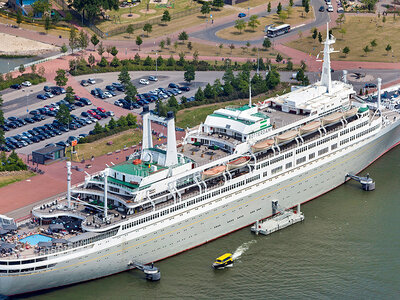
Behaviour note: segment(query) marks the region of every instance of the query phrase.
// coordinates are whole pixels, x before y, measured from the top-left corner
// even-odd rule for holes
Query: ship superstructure
[[[332,81],[330,77],[330,55],[334,37],[329,35],[324,42],[324,58],[321,81],[258,104],[249,103],[243,106],[218,109],[196,128],[187,131],[183,143],[176,144],[174,119],[171,113],[165,118],[152,115],[146,107],[143,112],[143,138],[141,151],[130,155],[124,163],[109,166],[101,172],[87,176],[84,183],[74,188],[69,187],[66,199],[38,206],[31,213],[42,223],[56,223],[61,218],[79,219],[79,229],[65,233],[62,244],[52,243],[20,252],[18,258],[13,254],[0,257],[0,293],[6,295],[17,294],[79,282],[109,275],[132,268],[132,260],[144,264],[162,259],[210,241],[276,213],[276,203],[288,208],[310,200],[344,183],[346,174],[359,172],[400,141],[399,112],[381,106],[370,108],[362,101],[355,98],[353,89],[344,76],[343,81]],[[151,134],[151,122],[166,123],[168,134],[167,146],[161,147],[153,145]]]

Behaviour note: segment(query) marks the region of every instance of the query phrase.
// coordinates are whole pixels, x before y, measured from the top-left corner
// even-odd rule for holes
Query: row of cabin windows
[[[45,269],[54,267],[57,264],[48,264],[50,265],[45,265],[32,268],[19,269],[11,270],[4,270],[0,269],[0,273],[7,273],[7,272],[8,271],[8,273],[19,273],[31,272]]]
[[[76,247],[86,245],[103,239],[116,235],[118,231],[118,228],[114,229],[113,229],[101,234],[95,236],[90,238],[73,242],[73,247]]]
[[[271,164],[272,164],[276,163],[284,159],[284,158],[283,154],[282,156],[280,156],[276,158],[271,159],[271,162],[270,160]]]
[[[296,154],[302,153],[303,152],[307,150],[307,146],[306,146],[304,147],[303,147],[299,149],[296,150]]]

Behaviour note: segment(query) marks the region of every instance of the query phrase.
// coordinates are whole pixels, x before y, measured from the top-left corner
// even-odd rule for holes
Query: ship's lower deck
[[[123,235],[100,241],[101,245],[95,246],[90,254],[70,256],[67,260],[62,261],[52,268],[42,272],[19,274],[0,274],[0,294],[17,294],[75,283],[109,275],[129,269],[128,264],[132,261],[147,263],[165,258],[207,242],[249,225],[272,214],[272,201],[277,201],[282,207],[291,207],[310,200],[342,184],[347,173],[357,173],[366,167],[389,149],[400,142],[400,130],[399,121],[379,131],[375,137],[366,142],[361,141],[350,148],[340,150],[329,155],[326,159],[305,165],[271,179],[265,179],[261,182],[255,182],[253,187],[245,186],[241,191],[237,191],[230,195],[205,203],[200,207],[191,209],[199,212],[188,211],[169,217],[170,225],[166,226],[167,221],[162,221]],[[176,223],[172,223],[171,218],[175,218]]]

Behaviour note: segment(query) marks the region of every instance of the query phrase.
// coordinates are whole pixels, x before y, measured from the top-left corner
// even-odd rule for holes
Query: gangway
[[[375,183],[372,178],[371,179],[368,173],[367,174],[365,177],[353,175],[353,174],[348,173],[345,178],[347,179],[348,178],[358,181],[362,185],[362,189],[365,191],[371,191],[375,190]]]
[[[133,267],[135,267],[140,270],[145,274],[147,280],[152,281],[157,281],[161,279],[161,273],[159,269],[160,268],[155,267],[153,263],[150,264],[152,265],[147,265],[136,262],[129,262],[128,266]]]

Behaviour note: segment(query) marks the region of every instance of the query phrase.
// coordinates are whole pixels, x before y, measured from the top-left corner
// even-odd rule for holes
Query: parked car
[[[113,111],[108,111],[106,112],[107,116],[110,116],[111,117],[115,115]]]
[[[238,16],[239,18],[243,18],[247,16],[246,15],[245,13],[239,13]]]
[[[179,85],[172,83],[171,82],[168,86],[168,88],[179,88]]]
[[[80,84],[83,86],[88,86],[89,84],[87,80],[81,80]]]
[[[49,86],[44,86],[43,90],[46,92],[51,92],[51,90]]]
[[[84,99],[83,97],[78,100],[81,102],[82,102],[86,105],[91,105],[92,103],[89,99],[85,98]]]
[[[37,98],[42,100],[46,100],[48,98],[43,94],[39,94],[38,93]]]
[[[55,96],[50,92],[45,92],[45,94],[44,95],[48,98],[52,98]]]
[[[85,106],[83,102],[79,101],[74,102],[74,105],[80,107],[84,107]]]
[[[33,84],[29,81],[24,81],[24,83],[23,81],[21,85],[24,86],[29,87]]]
[[[319,11],[320,12],[324,12],[325,11],[325,7],[324,6],[320,6]]]
[[[116,87],[112,85],[107,85],[106,88],[106,90],[111,91],[115,91],[116,89]]]
[[[27,123],[34,123],[35,121],[31,118],[28,117],[24,119]]]
[[[86,81],[91,84],[95,84],[96,83],[95,79],[91,78],[90,78]]]
[[[179,90],[187,92],[188,91],[190,91],[190,87],[185,86],[181,86],[180,85]]]
[[[143,78],[139,80],[139,83],[143,85],[148,85],[149,83],[150,82],[146,79],[143,79]]]
[[[150,81],[158,81],[158,78],[155,76],[149,76],[148,79]]]
[[[23,87],[19,84],[14,84],[9,87],[11,88],[16,89],[20,89]]]
[[[123,104],[118,100],[117,99],[114,103],[114,105],[121,107],[122,107]]]
[[[105,112],[107,111],[105,109],[101,107],[97,107],[97,111],[98,109],[99,111],[104,113]]]

